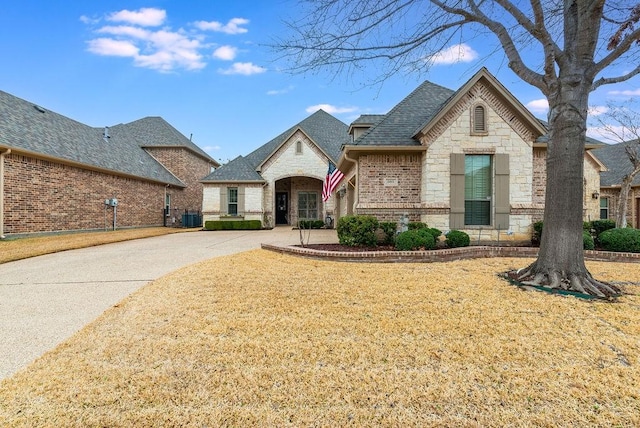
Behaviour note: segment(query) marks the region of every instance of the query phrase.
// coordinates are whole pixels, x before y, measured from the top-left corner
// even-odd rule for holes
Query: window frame
[[[464,158],[465,162],[464,187],[464,227],[492,227],[494,218],[494,180],[494,156],[490,154],[465,154]],[[473,177],[468,170],[475,167],[471,165],[466,162],[471,160],[484,158],[488,161],[488,165],[477,169],[486,169],[484,177]],[[469,193],[473,193],[475,190],[484,191],[482,196],[470,197]],[[477,205],[481,205],[483,213],[477,214],[478,209]],[[487,222],[479,222],[485,218]],[[489,184],[484,184],[478,181],[483,181]],[[483,187],[487,189],[480,189]],[[470,190],[469,185],[472,187]]]
[[[297,210],[298,216],[298,220],[318,220],[320,212],[319,197],[319,193],[315,191],[298,191],[297,201],[298,205]],[[313,196],[315,200],[315,208],[309,208],[309,199],[307,199],[306,205],[303,209],[301,202],[301,196]],[[315,217],[308,216],[310,211],[315,211]],[[306,217],[300,214],[305,210]]]
[[[600,197],[600,219],[602,220],[606,220],[610,219],[610,198],[608,197]],[[607,206],[603,207],[603,202],[606,201],[606,205]],[[605,211],[606,212],[605,217],[603,217],[603,211]]]
[[[227,214],[231,216],[239,216],[238,210],[239,206],[238,202],[239,200],[239,191],[238,187],[227,187]],[[232,197],[235,191],[235,202]]]

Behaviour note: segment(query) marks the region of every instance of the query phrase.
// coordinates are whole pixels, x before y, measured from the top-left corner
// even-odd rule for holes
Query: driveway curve
[[[179,268],[204,260],[257,248],[262,244],[291,245],[300,243],[300,232],[287,226],[266,231],[229,231],[180,233],[122,242],[46,255],[0,265],[0,380],[10,376],[65,340],[119,301],[146,284]],[[313,230],[305,237],[305,242],[316,243],[338,242],[335,230]]]

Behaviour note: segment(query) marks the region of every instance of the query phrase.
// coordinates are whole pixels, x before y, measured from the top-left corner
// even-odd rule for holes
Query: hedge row
[[[219,221],[206,221],[204,227],[205,230],[257,230],[262,229],[262,225],[260,220],[223,220]]]

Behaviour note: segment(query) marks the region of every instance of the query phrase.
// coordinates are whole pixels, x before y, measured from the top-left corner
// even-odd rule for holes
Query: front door
[[[276,192],[276,225],[288,224],[288,193],[284,192]]]

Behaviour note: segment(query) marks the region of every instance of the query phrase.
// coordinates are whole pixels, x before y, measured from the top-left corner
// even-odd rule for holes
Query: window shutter
[[[450,229],[460,229],[464,227],[465,186],[465,155],[461,154],[451,153],[450,158]]]
[[[476,106],[474,109],[474,132],[485,132],[486,130],[485,115],[485,110],[483,106]]]
[[[495,212],[494,227],[504,231],[509,228],[510,201],[509,176],[509,154],[495,154]]]
[[[242,187],[238,187],[238,215],[242,215],[243,217],[245,210],[245,187],[241,186]]]
[[[224,215],[228,213],[227,194],[227,187],[221,187],[220,190],[220,215]]]

